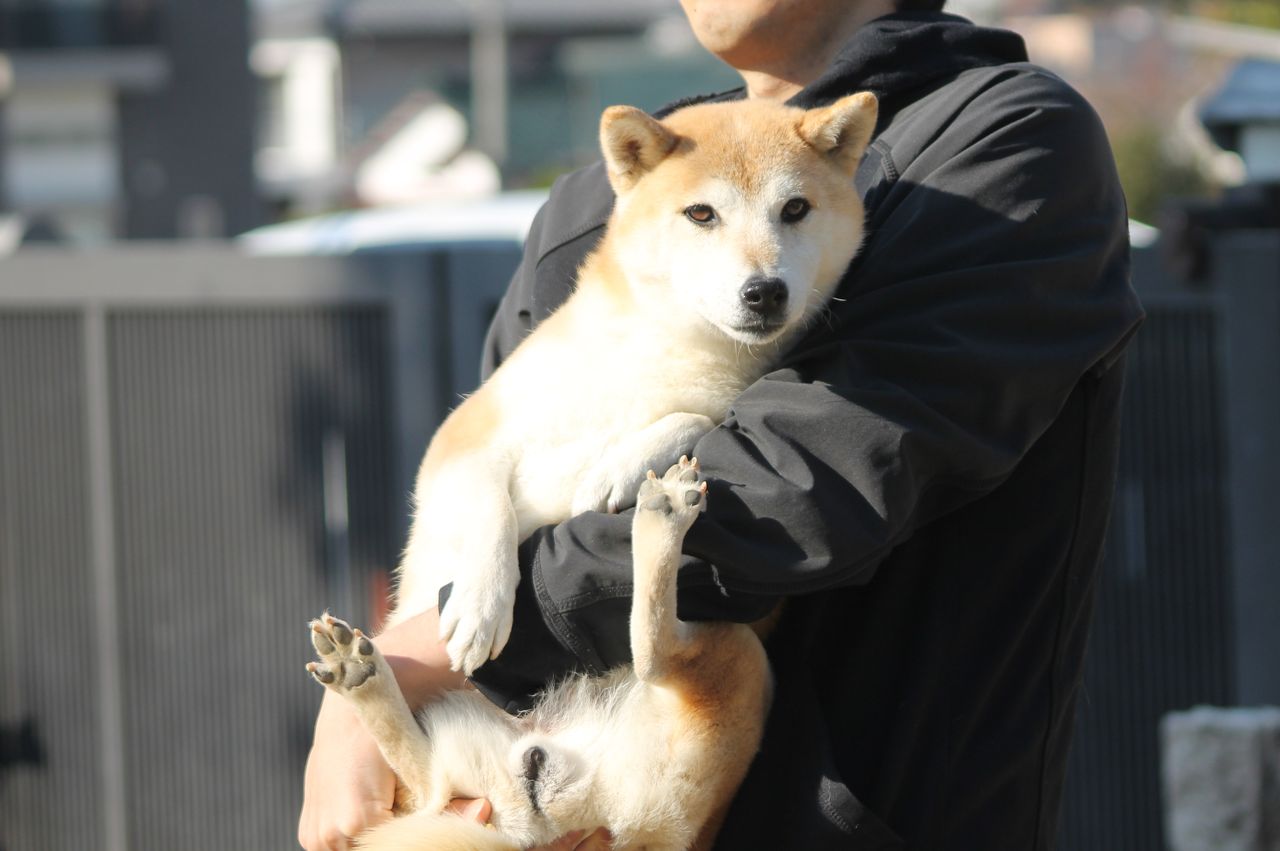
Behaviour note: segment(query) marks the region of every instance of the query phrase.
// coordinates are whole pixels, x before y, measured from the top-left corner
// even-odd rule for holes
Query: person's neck
[[[746,84],[748,98],[785,101],[819,78],[827,69],[845,43],[864,25],[895,10],[894,0],[868,0],[856,6],[855,10],[825,30],[820,42],[786,53],[790,58],[771,67],[737,69]]]

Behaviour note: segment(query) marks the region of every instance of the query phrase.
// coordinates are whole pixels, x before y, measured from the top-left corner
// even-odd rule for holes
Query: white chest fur
[[[503,409],[520,413],[503,418],[492,449],[510,464],[510,491],[523,538],[536,526],[562,521],[578,511],[604,505],[575,504],[575,497],[602,465],[618,477],[635,483],[650,465],[665,467],[677,459],[682,441],[693,441],[708,426],[721,422],[734,398],[761,372],[763,362],[745,351],[735,352],[732,346],[696,347],[640,325],[606,323],[566,338],[551,338],[541,345],[528,347],[493,379]],[[673,414],[692,414],[705,424],[699,431],[689,420],[669,419],[670,428],[653,426]]]

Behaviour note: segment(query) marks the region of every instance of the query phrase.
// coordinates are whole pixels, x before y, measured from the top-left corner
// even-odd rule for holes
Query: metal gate
[[[1201,703],[1226,704],[1233,700],[1227,553],[1220,374],[1220,309],[1211,298],[1164,299],[1148,297],[1148,319],[1128,351],[1119,476],[1089,643],[1084,691],[1080,697],[1063,810],[1060,848],[1064,851],[1161,851],[1161,805],[1158,768],[1157,725],[1164,712]]]
[[[306,620],[329,605],[369,622],[379,578],[393,566],[402,543],[409,484],[426,439],[457,393],[473,386],[482,332],[516,261],[515,247],[344,258],[246,258],[229,251],[142,249],[95,255],[33,255],[0,266],[0,726],[32,721],[44,760],[0,774],[0,849],[275,849],[292,846],[310,728],[320,693],[304,674]]]
[[[1280,233],[1255,229],[1214,235],[1212,274],[1207,282],[1187,282],[1162,267],[1157,251],[1135,252],[1134,280],[1150,316],[1129,350],[1118,484],[1088,654],[1065,795],[1059,846],[1065,851],[1160,851],[1164,848],[1157,725],[1165,713],[1204,704],[1223,706],[1280,704],[1280,572],[1280,491]]]

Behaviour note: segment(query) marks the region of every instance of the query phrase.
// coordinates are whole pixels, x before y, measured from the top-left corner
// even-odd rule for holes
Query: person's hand
[[[396,785],[395,776],[352,708],[342,697],[326,691],[317,720],[313,745],[307,761],[304,786],[304,802],[298,825],[298,843],[307,851],[348,851],[353,836],[391,817]],[[411,708],[417,708],[443,689],[463,687],[464,679],[450,670],[448,656],[438,638],[438,614],[434,609],[400,623],[373,639],[389,664]]]
[[[298,826],[298,842],[307,851],[347,851],[353,838],[365,830],[391,817],[396,779],[373,740],[352,710],[337,695],[326,693],[316,724],[315,736],[306,766],[304,788],[304,803]]]
[[[610,851],[612,838],[606,828],[600,828],[589,834],[584,830],[572,831],[549,844],[530,849],[526,851]],[[446,809],[480,824],[486,824],[492,812],[491,804],[486,799],[453,799]]]

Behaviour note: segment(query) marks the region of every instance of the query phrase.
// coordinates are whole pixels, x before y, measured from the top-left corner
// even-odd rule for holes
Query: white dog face
[[[806,111],[770,103],[696,106],[680,111],[661,123],[636,110],[618,106],[606,112],[601,129],[606,158],[618,200],[609,233],[639,303],[668,322],[686,320],[744,344],[769,343],[802,323],[825,303],[862,239],[862,208],[851,178],[875,124],[875,98],[864,94],[843,99],[831,107]]]
[[[794,174],[781,173],[754,191],[720,178],[709,178],[685,196],[694,201],[668,213],[664,237],[632,259],[633,268],[647,270],[646,293],[660,296],[669,308],[696,314],[730,338],[749,344],[770,342],[822,304],[829,293],[823,284],[832,283],[831,266],[848,262],[861,237],[858,222],[826,209],[815,209],[811,197],[816,193]],[[824,247],[841,244],[849,249],[847,254],[824,258]]]

